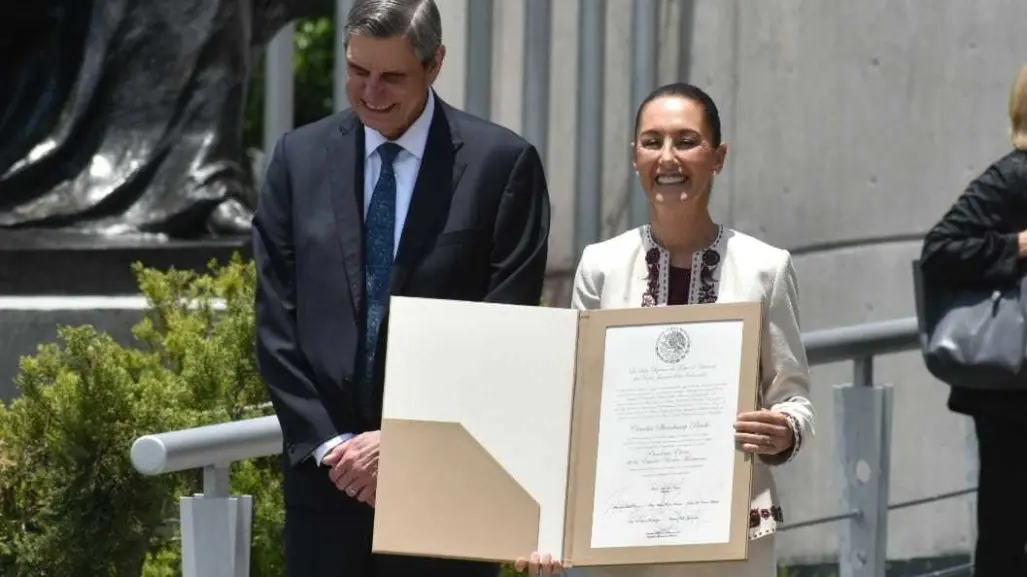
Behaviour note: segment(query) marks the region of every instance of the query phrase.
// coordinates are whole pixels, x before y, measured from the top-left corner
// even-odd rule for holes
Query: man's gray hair
[[[380,38],[388,38],[402,35],[406,37],[413,47],[416,56],[422,63],[427,64],[433,59],[442,43],[442,31],[441,18],[434,0],[355,0],[349,12],[345,30],[346,44],[352,35]]]

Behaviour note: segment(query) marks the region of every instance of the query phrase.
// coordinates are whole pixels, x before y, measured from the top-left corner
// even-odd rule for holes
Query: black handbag
[[[935,283],[926,283],[918,260],[913,262],[915,298],[919,329],[921,350],[928,371],[937,379],[955,388],[983,391],[1002,391],[1027,390],[1027,315],[1024,308],[1027,303],[1027,277],[1001,286],[975,286],[958,287]]]

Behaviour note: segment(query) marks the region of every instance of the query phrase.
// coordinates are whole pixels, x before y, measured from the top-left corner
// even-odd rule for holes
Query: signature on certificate
[[[703,518],[703,511],[717,506],[718,500],[689,500],[683,493],[683,483],[677,479],[669,477],[654,479],[650,482],[647,491],[633,492],[625,488],[612,495],[606,515],[623,516],[623,522],[628,525],[638,527],[647,540],[669,539],[679,536],[685,526],[701,523]]]

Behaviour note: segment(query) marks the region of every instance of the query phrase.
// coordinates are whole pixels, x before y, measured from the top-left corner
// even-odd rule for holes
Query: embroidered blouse
[[[718,277],[717,270],[723,259],[717,249],[724,234],[723,226],[718,225],[716,237],[705,249],[695,252],[692,257],[692,266],[688,268],[680,268],[670,267],[670,252],[658,244],[652,236],[650,225],[644,225],[643,230],[643,237],[646,247],[646,260],[648,271],[647,288],[642,298],[642,307],[684,304],[702,304],[715,303],[717,299],[716,285]]]

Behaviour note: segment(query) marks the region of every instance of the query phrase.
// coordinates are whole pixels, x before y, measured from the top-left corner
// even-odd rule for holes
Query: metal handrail
[[[954,577],[958,575],[965,575],[968,577],[972,576],[975,564],[971,562],[933,571],[915,576],[916,577]]]
[[[803,335],[803,341],[807,350],[808,362],[812,365],[826,364],[887,354],[905,352],[917,349],[920,344],[917,317],[910,317],[880,322],[812,331]]]
[[[276,415],[189,429],[141,436],[132,444],[131,460],[138,472],[149,475],[192,469],[278,454],[281,450],[282,434]],[[912,350],[919,346],[916,317],[805,332],[803,338],[809,363],[817,365]]]
[[[922,505],[972,494],[977,491],[977,487],[969,487],[961,489],[889,504],[887,510],[892,511]],[[778,531],[786,531],[817,526],[831,522],[859,517],[862,513],[858,510],[836,513],[804,520],[797,522],[778,525]]]
[[[282,433],[277,416],[267,416],[144,436],[137,439],[131,447],[131,461],[136,470],[147,475],[156,475],[171,472],[202,468],[213,465],[229,464],[233,462],[279,454],[282,448]]]

